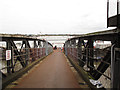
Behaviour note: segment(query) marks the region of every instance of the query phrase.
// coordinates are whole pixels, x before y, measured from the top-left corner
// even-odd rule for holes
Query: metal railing
[[[22,53],[19,55],[15,55],[15,52],[14,52],[16,49],[12,48],[11,53],[12,56],[10,57],[12,58],[11,63],[10,65],[7,65],[6,56],[6,50],[2,50],[0,53],[1,57],[0,55],[0,64],[2,64],[0,68],[0,71],[5,74],[7,74],[7,68],[14,69],[11,71],[15,72],[21,70],[23,68],[21,64],[21,62],[23,62],[27,65],[26,66],[31,63],[39,59],[40,58],[44,57],[45,55],[46,57],[46,48],[30,48],[18,49],[16,50],[18,50]],[[48,54],[52,52],[52,47],[49,47],[48,52]],[[21,57],[22,59],[22,61],[19,61],[18,58]]]
[[[47,43],[45,43],[44,46],[32,48],[28,47],[27,48],[23,47],[19,49],[15,46],[11,46],[11,47],[12,48],[8,49],[4,47],[0,47],[0,71],[2,74],[3,78],[7,77],[9,74],[20,71],[22,69],[30,64],[35,61],[43,57],[48,55],[49,54],[53,51],[53,48],[51,44]],[[6,53],[9,49],[10,51],[10,58],[11,59],[7,60],[8,55],[7,57]]]
[[[75,62],[79,63],[78,58],[79,60],[78,53],[81,57],[85,57],[86,59],[86,61],[84,61],[80,59],[80,61],[84,63],[85,65],[83,66],[87,65],[87,66],[86,70],[84,67],[84,70],[87,71],[90,67],[97,71],[98,73],[102,73],[101,72],[97,70],[97,68],[102,61],[104,63],[109,65],[111,64],[105,61],[103,61],[103,59],[107,52],[111,50],[94,49],[90,48],[84,49],[82,49],[82,53],[79,53],[77,50],[77,48],[67,48],[68,54],[68,56],[74,60]],[[94,50],[95,54],[94,52],[94,57],[92,57],[85,54],[84,52],[86,49],[86,53],[88,54],[88,53],[90,49]],[[88,58],[90,58],[94,60],[93,63],[94,61],[94,67],[89,65],[89,61]],[[109,79],[111,78],[107,76],[103,74],[103,75]]]
[[[97,80],[102,81],[102,82],[100,82],[104,84],[104,87],[109,88],[110,88],[111,80],[111,61],[110,59],[111,55],[111,51],[110,46],[105,48],[99,49],[101,48],[94,48],[82,47],[81,45],[81,49],[79,48],[78,48],[77,44],[72,45],[74,46],[70,45],[69,46],[66,42],[66,46],[63,48],[65,48],[64,51],[65,49],[65,54],[77,64],[83,68],[88,74],[89,75],[94,79]],[[103,78],[104,78],[104,82],[103,83]],[[90,55],[91,53],[92,51],[92,55]],[[79,51],[80,50],[82,51]],[[105,84],[104,83],[105,81]]]

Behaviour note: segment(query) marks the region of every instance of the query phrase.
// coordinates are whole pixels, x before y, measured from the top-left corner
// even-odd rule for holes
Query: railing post
[[[84,63],[83,65],[82,58],[82,41],[79,37],[78,42],[78,48],[77,46],[78,52],[78,61],[80,66],[83,67]]]
[[[46,40],[45,49],[46,57],[48,54],[48,42]]]
[[[26,51],[25,55],[26,53],[25,57],[25,61],[26,67],[28,65],[29,57],[29,48],[27,43],[28,41],[27,40],[23,42],[25,42],[25,53]]]
[[[38,40],[39,50],[39,55],[40,59],[42,55],[42,44],[41,43],[43,42],[39,41]]]
[[[15,48],[11,47],[11,61],[12,73],[14,73],[14,64],[13,66],[14,58],[14,49]]]
[[[68,49],[67,47],[68,52],[67,50],[67,56],[71,55],[70,54],[70,41],[66,42],[68,43]]]
[[[33,60],[36,60],[37,53],[36,50],[37,47],[36,40],[34,40],[34,56]]]
[[[46,43],[47,42],[43,41],[43,50],[42,51],[44,57],[46,53]]]
[[[87,61],[87,49],[86,48],[87,44],[86,46],[84,40],[85,39],[81,40],[81,46],[82,44],[81,48],[82,50],[82,45],[84,47],[83,50],[84,52],[82,54],[82,61],[84,62],[84,66]]]
[[[93,68],[94,66],[93,53],[93,40],[88,40],[88,46],[89,44],[88,48],[89,46],[88,51],[88,57],[89,65],[91,66],[90,68],[90,72],[92,75],[93,70],[92,66]]]
[[[74,39],[71,41],[72,45],[72,54],[74,61],[75,59],[76,56],[75,55],[76,51],[75,53],[76,43],[76,39]]]
[[[65,44],[65,55],[67,56],[68,55],[67,51],[68,45],[67,41]]]
[[[34,40],[34,48],[37,48],[36,40]]]
[[[69,42],[70,53],[70,57],[72,53],[72,51],[71,47],[72,49],[71,39]]]
[[[38,41],[39,49],[42,45],[41,44],[41,41]]]
[[[9,60],[7,60],[7,72],[8,74],[11,73],[11,59]],[[8,40],[6,45],[7,45],[6,49],[9,50],[11,50],[11,45],[10,41],[9,42]],[[9,54],[11,54],[10,52]],[[10,55],[10,57],[11,57],[11,56]]]

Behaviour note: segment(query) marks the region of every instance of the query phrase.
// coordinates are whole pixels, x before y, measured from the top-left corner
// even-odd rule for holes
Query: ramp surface
[[[55,50],[53,53],[48,56],[31,71],[19,81],[18,85],[17,85],[13,88],[80,88],[80,87],[70,67],[67,62],[66,58],[63,53],[59,50]]]

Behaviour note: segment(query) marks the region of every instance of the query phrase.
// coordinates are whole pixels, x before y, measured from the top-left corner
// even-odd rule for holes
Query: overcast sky
[[[79,33],[79,34],[92,32],[99,31],[107,29],[107,0],[0,0],[0,33],[10,33],[27,34],[31,34],[48,33],[52,33],[50,34],[57,33],[70,33],[68,34],[75,33]]]

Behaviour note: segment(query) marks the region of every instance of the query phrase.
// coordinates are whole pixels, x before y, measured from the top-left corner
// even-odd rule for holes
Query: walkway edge
[[[99,90],[95,87],[95,86],[90,83],[88,76],[82,68],[83,67],[81,67],[77,64],[69,57],[67,55],[67,59],[68,58],[70,62],[74,67],[77,71],[78,73],[88,85],[91,89]]]
[[[2,89],[6,89],[4,88],[12,82],[16,80],[22,76],[23,74],[28,73],[26,72],[30,70],[30,69],[41,61],[49,55],[46,56],[45,56],[37,60],[30,64],[26,67],[17,72],[10,75],[3,80],[2,81]],[[51,53],[48,55],[52,54],[52,51]]]

